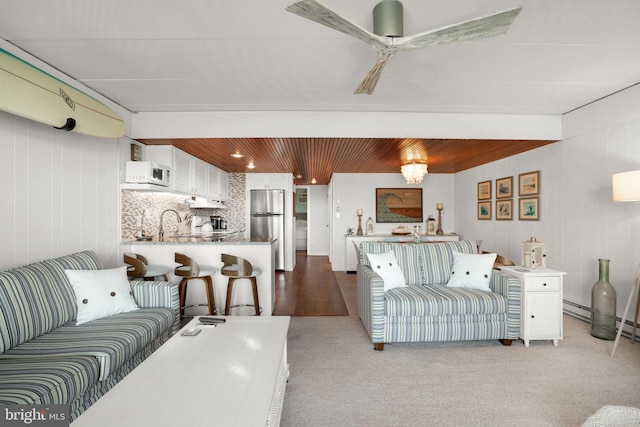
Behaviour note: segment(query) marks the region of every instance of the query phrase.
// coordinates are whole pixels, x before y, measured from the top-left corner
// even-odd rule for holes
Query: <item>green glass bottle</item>
[[[591,335],[597,338],[608,340],[614,340],[616,335],[616,291],[609,281],[609,259],[599,259],[599,279],[592,288],[591,315]]]

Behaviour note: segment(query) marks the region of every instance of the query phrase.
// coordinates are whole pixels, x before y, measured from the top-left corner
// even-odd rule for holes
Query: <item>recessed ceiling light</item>
[[[256,167],[253,162],[250,162],[246,167],[250,169],[252,169],[256,168]]]
[[[237,158],[241,158],[245,156],[244,155],[238,152],[237,152],[233,154],[231,154],[231,157]]]

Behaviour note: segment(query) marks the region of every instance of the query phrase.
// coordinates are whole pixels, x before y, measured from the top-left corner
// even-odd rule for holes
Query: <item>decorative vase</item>
[[[599,259],[599,279],[595,284],[592,289],[591,318],[591,335],[597,338],[608,340],[614,340],[616,335],[616,291],[609,281],[609,259]]]

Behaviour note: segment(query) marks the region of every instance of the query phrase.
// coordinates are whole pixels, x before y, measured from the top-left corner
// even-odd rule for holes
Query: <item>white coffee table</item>
[[[203,426],[278,426],[280,419],[288,370],[286,342],[290,318],[285,316],[253,317],[225,317],[226,323],[216,326],[197,326],[196,318],[182,329],[199,328],[203,330],[196,336],[184,336],[176,334],[72,423],[73,427],[86,427]]]

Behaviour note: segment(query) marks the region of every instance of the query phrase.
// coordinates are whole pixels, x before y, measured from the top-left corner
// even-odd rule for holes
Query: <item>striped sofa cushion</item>
[[[108,375],[157,338],[164,334],[168,336],[174,321],[174,311],[166,308],[149,308],[134,311],[100,319],[76,326],[74,323],[70,323],[12,349],[0,356],[1,359],[29,359],[37,357],[46,358],[64,356],[78,356],[91,355],[98,359],[100,366],[100,381],[104,380]]]
[[[0,354],[20,344],[38,337],[75,319],[76,315],[76,306],[74,292],[64,272],[65,269],[101,269],[102,265],[96,255],[91,250],[40,262],[0,272],[0,308],[2,312],[0,319]]]
[[[147,281],[135,280],[131,282],[131,289],[135,300],[140,308],[171,308],[174,312],[174,321],[172,329],[172,334],[178,332],[180,328],[179,297],[178,292],[178,285],[174,283],[169,282]]]
[[[366,254],[370,253],[374,254],[385,253],[392,251],[395,255],[398,264],[403,272],[407,284],[420,284],[422,279],[419,254],[415,249],[416,245],[412,244],[385,242],[369,241],[371,242],[362,242],[360,247],[361,251],[361,265],[371,266],[368,258]]]
[[[503,295],[497,293],[465,288],[452,288],[442,285],[414,286],[395,288],[385,293],[385,313],[387,317],[406,316],[435,316],[458,315],[473,315],[493,313],[507,313],[508,301]]]
[[[160,347],[170,338],[166,334],[155,340],[148,346],[143,349],[121,366],[108,377],[105,380],[96,382],[83,396],[71,402],[70,407],[70,418],[71,422],[97,401],[128,374]]]
[[[414,245],[419,256],[421,271],[421,282],[416,282],[423,285],[438,284],[446,284],[450,278],[453,261],[453,251],[466,254],[472,254],[477,253],[477,247],[476,242],[469,240],[464,240],[453,242],[441,242],[417,244]]]
[[[63,404],[71,402],[79,397],[99,381],[99,364],[96,358],[89,356],[74,357],[21,359],[0,359],[0,404]]]
[[[393,251],[406,279],[406,283],[416,285],[443,284],[448,282],[453,264],[453,251],[470,254],[477,253],[477,247],[475,242],[471,240],[464,240],[455,242],[411,243],[397,243],[374,241],[365,241],[360,244],[360,261],[361,265],[371,266],[366,253],[384,253]]]

